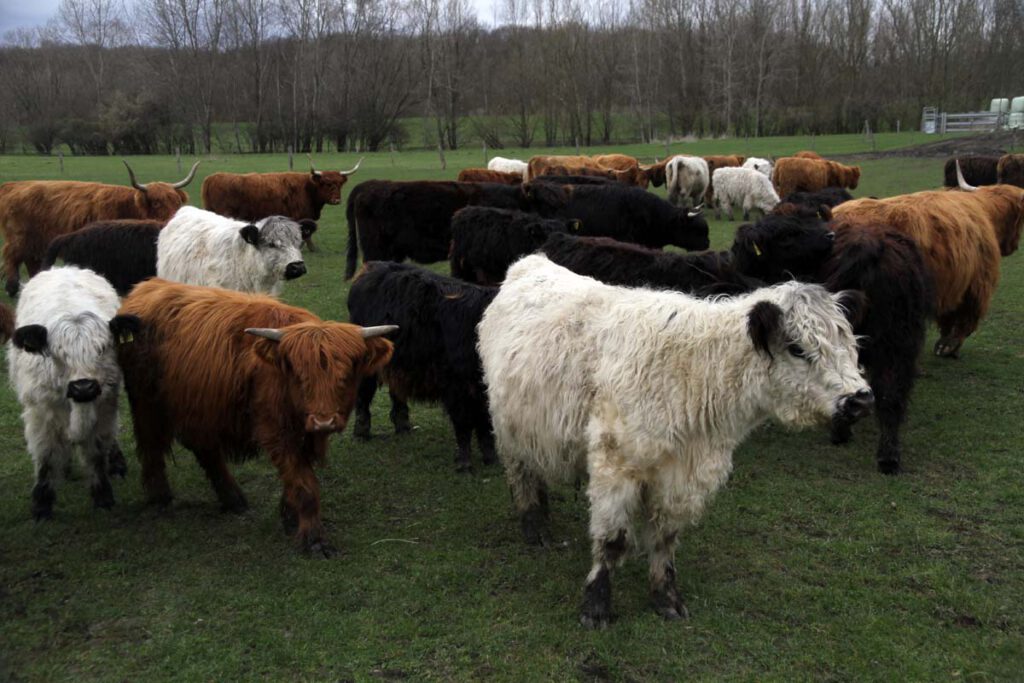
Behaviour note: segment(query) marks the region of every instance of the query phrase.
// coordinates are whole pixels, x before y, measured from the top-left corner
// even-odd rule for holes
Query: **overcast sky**
[[[55,12],[60,0],[0,0],[0,37],[9,30],[20,28],[29,28],[44,24]],[[471,0],[477,9],[477,15],[482,24],[493,25],[494,21],[492,6],[493,0]]]

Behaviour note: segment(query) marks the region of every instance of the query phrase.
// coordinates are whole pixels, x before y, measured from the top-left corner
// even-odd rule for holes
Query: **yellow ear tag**
[[[133,334],[129,331],[121,335],[120,342],[123,344],[130,343],[134,341]]]
[[[755,255],[759,257],[762,256],[762,252],[758,245],[755,243],[753,244]]]

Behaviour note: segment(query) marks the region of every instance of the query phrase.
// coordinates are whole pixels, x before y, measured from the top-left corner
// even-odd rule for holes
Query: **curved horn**
[[[694,217],[699,216],[702,212],[704,204],[703,205],[703,201],[692,209],[694,210],[686,212],[688,217]]]
[[[967,183],[964,177],[960,165],[958,158],[955,162],[958,184],[961,190],[972,192],[976,191],[978,188]]]
[[[365,157],[361,157],[357,163],[352,169],[348,171],[343,171],[339,173],[344,176],[350,175],[356,172],[360,166]]]
[[[398,330],[400,326],[394,325],[379,325],[381,326],[363,327],[360,330],[361,336],[365,339],[389,334]]]
[[[135,175],[132,169],[126,160],[122,159],[122,160],[128,171],[130,179],[130,183],[134,188],[139,190],[143,192],[147,191],[149,185],[145,184],[141,184],[137,182]]]
[[[246,328],[244,332],[251,335],[272,340],[279,343],[285,334],[280,330],[272,328]]]
[[[193,180],[200,162],[197,160],[193,165],[188,174],[184,179],[172,185],[173,188],[178,189],[182,188],[186,186]]]
[[[315,169],[310,153],[307,153],[307,158],[310,164],[310,171],[313,175],[320,176],[321,172]]]

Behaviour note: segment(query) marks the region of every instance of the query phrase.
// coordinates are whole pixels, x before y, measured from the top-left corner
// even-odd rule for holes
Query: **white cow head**
[[[303,238],[303,230],[299,223],[282,216],[271,216],[261,220],[254,225],[245,225],[239,232],[242,239],[257,249],[267,272],[273,275],[275,281],[296,279],[307,272],[300,249]]]

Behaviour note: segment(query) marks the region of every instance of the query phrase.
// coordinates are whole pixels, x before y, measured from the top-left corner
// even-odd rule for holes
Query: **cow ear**
[[[818,218],[823,221],[828,222],[833,219],[833,215],[830,207],[826,204],[820,204],[817,211]]]
[[[21,326],[15,329],[11,339],[14,346],[19,349],[30,353],[41,354],[46,352],[47,346],[47,330],[45,326],[35,324]]]
[[[867,299],[864,293],[858,290],[844,290],[832,296],[852,326],[858,325],[862,320],[867,308]]]
[[[109,321],[108,325],[115,340],[120,344],[131,343],[136,335],[140,332],[141,326],[141,322],[139,317],[134,315],[117,315]]]
[[[254,224],[249,224],[239,230],[240,235],[244,241],[253,246],[258,246],[260,236],[259,229]]]
[[[773,340],[777,339],[782,330],[783,310],[772,302],[761,301],[756,304],[748,314],[748,332],[756,350],[772,358],[771,347]]]
[[[382,337],[374,337],[364,340],[367,348],[367,352],[363,359],[363,373],[367,375],[371,375],[376,373],[385,365],[390,361],[393,353],[394,347],[392,342]]]
[[[309,219],[301,219],[299,222],[300,229],[303,240],[307,240],[317,231],[318,227],[316,221]]]
[[[270,365],[276,366],[280,358],[278,350],[279,348],[279,342],[264,338],[258,338],[251,347],[254,354],[262,361]]]

